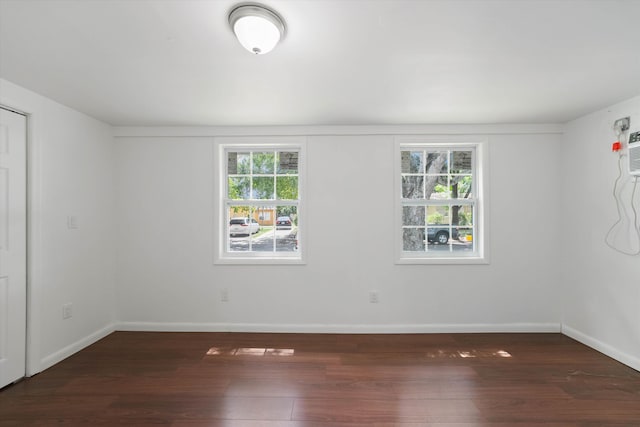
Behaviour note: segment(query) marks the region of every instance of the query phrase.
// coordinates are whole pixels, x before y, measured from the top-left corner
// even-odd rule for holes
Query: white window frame
[[[306,219],[304,201],[306,185],[306,137],[219,137],[214,139],[214,177],[214,264],[305,264],[306,240]],[[229,237],[228,220],[228,205],[256,205],[251,200],[233,200],[227,199],[228,172],[227,167],[227,151],[298,151],[298,197],[297,202],[282,200],[268,200],[269,205],[297,205],[298,229],[297,233],[298,247],[297,252],[234,252],[226,250]]]
[[[484,138],[469,138],[453,136],[427,136],[409,137],[403,136],[395,138],[394,193],[395,200],[394,233],[396,260],[396,264],[486,264],[490,263],[489,254],[489,221],[488,216],[489,208],[488,175],[488,140]],[[471,252],[462,251],[458,252],[453,251],[449,252],[434,251],[417,252],[403,251],[403,233],[402,214],[403,206],[414,204],[428,205],[449,204],[455,200],[439,201],[427,201],[420,199],[410,201],[402,199],[401,151],[412,150],[438,149],[459,150],[471,147],[475,151],[472,180],[474,187],[474,218],[473,231],[475,250]],[[460,204],[470,204],[462,199]]]

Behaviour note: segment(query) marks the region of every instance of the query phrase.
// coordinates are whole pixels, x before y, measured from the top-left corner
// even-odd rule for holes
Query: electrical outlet
[[[72,303],[68,303],[63,305],[62,315],[63,319],[68,319],[72,317],[73,313],[73,308]]]
[[[379,301],[379,294],[377,290],[370,290],[369,293],[369,302],[372,303],[378,303]]]
[[[228,302],[229,300],[229,296],[228,289],[226,288],[222,288],[220,292],[220,298],[221,302]]]

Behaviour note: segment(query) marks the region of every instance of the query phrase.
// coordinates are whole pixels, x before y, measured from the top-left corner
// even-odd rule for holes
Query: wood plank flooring
[[[191,427],[217,426],[232,427],[380,427],[563,426],[640,426],[640,373],[560,334],[440,334],[376,335],[116,332],[42,373],[0,390],[0,426],[78,426],[111,425]]]

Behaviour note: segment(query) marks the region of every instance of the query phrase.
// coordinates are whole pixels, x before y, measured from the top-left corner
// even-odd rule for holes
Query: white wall
[[[640,370],[640,258],[621,255],[603,245],[604,235],[617,216],[610,192],[617,172],[615,155],[610,153],[613,120],[631,114],[632,128],[640,129],[640,96],[569,123],[564,136],[543,127],[482,126],[490,142],[491,264],[466,266],[400,265],[393,264],[393,139],[382,127],[349,128],[347,132],[323,132],[308,139],[308,208],[307,265],[253,266],[213,265],[213,137],[218,134],[269,134],[249,128],[205,132],[197,128],[172,129],[165,134],[194,136],[153,137],[151,130],[119,128],[114,149],[111,127],[4,80],[0,80],[0,103],[30,113],[30,314],[29,372],[35,374],[116,329],[194,330],[427,332],[434,331],[553,331],[558,329]],[[445,133],[478,134],[477,127],[459,126]],[[73,302],[74,318],[62,320],[62,304]],[[371,288],[380,291],[380,304],[370,304],[366,295]],[[67,215],[78,216],[79,229],[67,229]],[[229,288],[230,302],[220,303],[220,289]],[[631,186],[626,178],[622,196],[629,202]],[[438,133],[445,128],[435,126],[425,133]]]
[[[118,252],[117,256],[119,328],[169,330],[351,331],[471,331],[560,330],[558,243],[560,228],[557,212],[559,179],[558,134],[489,134],[490,147],[491,233],[491,263],[487,265],[450,266],[422,265],[395,265],[393,247],[393,137],[388,135],[337,135],[311,136],[308,141],[307,206],[307,265],[275,266],[213,265],[213,186],[213,134],[202,137],[116,137]],[[380,304],[368,303],[368,290],[379,290]],[[229,303],[220,303],[220,289],[229,288]],[[461,133],[473,132],[473,128],[457,128]],[[199,133],[184,128],[182,134]]]
[[[114,223],[113,141],[112,127],[4,80],[0,80],[0,103],[29,114],[29,151],[30,155],[29,176],[30,223],[29,238],[29,296],[31,301],[28,319],[30,333],[28,363],[28,372],[32,374],[48,367],[113,330],[115,310],[115,249],[113,237]],[[73,317],[65,321],[62,317],[62,305],[69,302],[73,304]],[[79,229],[67,229],[67,215],[77,215]]]
[[[562,282],[565,290],[563,305],[565,333],[590,345],[635,368],[640,370],[640,256],[628,256],[617,253],[604,244],[604,237],[617,218],[616,205],[612,195],[613,184],[618,173],[617,155],[611,152],[611,143],[617,139],[612,129],[614,121],[625,116],[631,116],[631,130],[640,130],[640,96],[568,123],[563,139],[562,162],[563,183],[561,189],[563,201],[556,213],[563,225]],[[638,248],[637,239],[631,239],[632,233],[622,231],[615,241],[621,249],[631,251]],[[622,185],[624,204],[630,214],[631,180],[625,169]]]

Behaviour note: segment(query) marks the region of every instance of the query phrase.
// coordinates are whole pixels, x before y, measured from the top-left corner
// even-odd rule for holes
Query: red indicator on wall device
[[[615,152],[620,151],[622,148],[621,142],[617,141],[612,144],[612,151]]]

